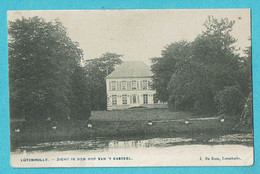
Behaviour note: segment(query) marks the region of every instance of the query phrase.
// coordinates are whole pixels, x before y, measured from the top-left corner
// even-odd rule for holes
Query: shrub
[[[243,109],[241,116],[241,121],[242,125],[246,128],[251,128],[252,130],[253,126],[253,118],[252,103],[252,91],[247,98],[244,104]]]
[[[242,110],[243,106],[242,107],[244,99],[244,98],[242,93],[237,86],[227,86],[222,90],[217,92],[214,98],[214,101],[215,103],[219,114],[226,114],[231,115],[240,114]]]

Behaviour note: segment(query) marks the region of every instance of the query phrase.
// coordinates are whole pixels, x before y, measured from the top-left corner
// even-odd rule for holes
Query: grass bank
[[[166,109],[153,109],[139,108],[137,109],[116,110],[106,111],[93,111],[91,114],[91,118],[89,119],[96,121],[140,121],[159,120],[180,119],[200,118],[203,117],[212,117],[212,115],[201,115],[195,114],[191,112],[172,112]]]

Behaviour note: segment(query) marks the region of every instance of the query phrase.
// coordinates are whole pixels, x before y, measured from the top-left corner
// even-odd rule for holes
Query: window
[[[136,95],[133,95],[133,102],[134,104],[138,102],[137,101]]]
[[[126,90],[126,81],[123,81],[122,84],[122,90]]]
[[[122,104],[125,105],[127,104],[127,95],[122,95]]]
[[[137,85],[136,81],[132,81],[132,90],[136,90],[137,89]]]
[[[148,104],[148,94],[143,94],[143,102],[144,104]]]
[[[127,84],[127,89],[130,90],[131,90],[131,81],[128,81]]]
[[[150,81],[148,81],[148,89],[152,90],[152,82]]]
[[[112,90],[116,90],[116,81],[112,81]]]
[[[117,105],[117,96],[116,95],[112,95],[112,105]]]
[[[144,91],[146,89],[148,89],[148,84],[147,80],[143,80],[143,87]]]
[[[121,90],[121,82],[117,82],[117,90]]]
[[[154,103],[158,103],[158,99],[156,95],[157,94],[153,94],[153,99]]]

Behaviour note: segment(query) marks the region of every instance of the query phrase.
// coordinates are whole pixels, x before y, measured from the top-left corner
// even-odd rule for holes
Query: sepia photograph
[[[12,167],[24,168],[53,167],[118,167],[195,166],[250,166],[254,164],[253,108],[252,73],[251,22],[251,9],[159,9],[137,10],[30,10],[8,11],[8,53],[10,132],[10,162]]]

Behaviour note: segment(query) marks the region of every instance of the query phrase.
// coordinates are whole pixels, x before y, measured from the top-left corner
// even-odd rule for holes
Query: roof
[[[119,78],[130,78],[147,77],[152,77],[153,74],[152,73],[149,66],[144,63],[145,62],[139,61],[128,61],[123,63],[111,73],[106,77],[106,79]]]

